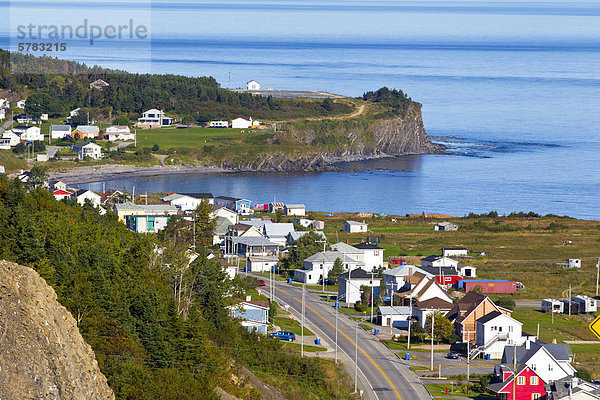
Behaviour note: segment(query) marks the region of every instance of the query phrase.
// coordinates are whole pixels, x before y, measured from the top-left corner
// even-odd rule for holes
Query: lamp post
[[[339,304],[339,300],[340,300],[346,296],[344,295],[337,297],[335,303],[334,303],[336,311],[335,312],[335,362],[337,365],[338,359],[338,322]]]
[[[435,310],[434,310],[431,315],[431,371],[434,371],[434,324]]]
[[[302,338],[301,339],[301,358],[303,358],[304,348],[304,333],[305,313],[305,288],[306,284],[304,283],[303,282],[302,289],[302,315],[301,334]]]
[[[358,374],[358,367],[357,363],[358,359],[358,329],[359,323],[363,321],[363,318],[359,318],[356,320],[355,331],[355,364],[354,385],[354,393],[358,392],[357,384]]]

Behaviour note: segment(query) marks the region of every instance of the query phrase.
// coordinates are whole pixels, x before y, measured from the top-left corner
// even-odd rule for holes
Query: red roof
[[[57,190],[53,192],[53,195],[58,196],[68,196],[72,195],[72,193],[61,190]]]

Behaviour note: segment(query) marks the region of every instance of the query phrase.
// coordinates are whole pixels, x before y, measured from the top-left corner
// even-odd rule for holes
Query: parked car
[[[459,359],[460,357],[459,353],[458,353],[454,351],[450,351],[447,355],[446,358],[451,359]]]
[[[335,284],[332,280],[326,279],[324,284],[330,286],[334,286]],[[319,279],[318,284],[321,285],[323,284],[323,280],[321,279]]]
[[[259,280],[259,285],[262,286],[266,286],[266,284],[264,280]]]
[[[272,338],[276,338],[280,340],[290,341],[294,341],[296,340],[295,333],[286,331],[279,331],[275,333],[273,333],[270,335]]]

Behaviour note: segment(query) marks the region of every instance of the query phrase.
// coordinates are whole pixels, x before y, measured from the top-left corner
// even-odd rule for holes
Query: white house
[[[384,249],[378,246],[377,244],[365,242],[358,244],[352,246],[363,252],[363,256],[362,260],[365,266],[364,265],[365,270],[370,271],[376,268],[383,268],[383,257]]]
[[[372,287],[374,299],[375,298],[380,295],[379,290],[380,278],[378,278],[376,274],[369,273],[361,268],[356,268],[338,276],[338,299],[344,302],[353,304],[361,300],[361,286],[365,286]]]
[[[0,120],[2,120],[6,118],[6,110],[2,108],[0,108]]]
[[[72,194],[72,198],[77,201],[80,205],[84,205],[87,199],[94,205],[98,207],[101,205],[101,196],[89,190],[82,189],[77,191]]]
[[[278,266],[279,260],[277,256],[248,256],[246,265],[249,271],[254,272],[261,272],[276,271]]]
[[[228,219],[232,224],[237,224],[239,215],[235,212],[227,208],[223,207],[219,207],[219,208],[214,209],[210,214],[212,218],[215,218],[220,217]]]
[[[285,246],[287,242],[287,236],[295,231],[294,225],[291,223],[275,223],[268,221],[263,225],[263,229],[262,233],[271,241],[278,244],[280,246]]]
[[[305,216],[306,212],[306,208],[304,204],[286,204],[284,207],[284,214],[287,216]]]
[[[51,139],[62,139],[68,136],[70,137],[72,132],[71,127],[70,125],[52,125],[50,129],[50,133]]]
[[[95,143],[80,142],[74,145],[73,150],[77,155],[79,159],[83,159],[89,157],[92,159],[98,159],[102,158],[102,147]]]
[[[176,207],[169,205],[132,205],[137,209],[125,216],[125,222],[128,229],[138,233],[154,233],[163,230],[172,216],[177,215],[177,211]]]
[[[588,382],[576,377],[569,376],[545,385],[545,389],[548,394],[546,398],[548,400],[596,400],[600,399],[600,390],[599,385]]]
[[[452,299],[440,284],[436,280],[434,276],[427,276],[420,272],[414,272],[413,275],[407,276],[405,279],[405,286],[400,290],[396,290],[396,296],[400,296],[406,299],[412,298],[414,301],[421,302],[436,298],[441,299],[452,304]]]
[[[232,128],[237,129],[247,129],[252,127],[253,126],[253,122],[252,118],[249,119],[241,118],[242,117],[232,120]]]
[[[450,248],[443,248],[442,251],[442,256],[445,257],[464,257],[468,255],[468,249],[464,247],[452,247]]]
[[[417,319],[423,328],[425,327],[427,316],[438,311],[442,312],[444,315],[448,312],[453,308],[454,304],[451,302],[436,297],[423,301],[418,301],[415,307],[413,307],[413,317]]]
[[[174,193],[160,199],[164,202],[167,202],[176,207],[180,210],[185,211],[191,211],[196,209],[202,202],[206,200],[210,205],[214,204],[214,196],[210,193]]]
[[[313,255],[304,260],[304,268],[294,270],[294,280],[304,283],[311,284],[318,284],[322,278],[328,279],[329,272],[333,266],[334,262],[338,257],[342,261],[343,267],[345,271],[358,268],[363,266],[363,263],[354,260],[337,251],[325,251]]]
[[[450,222],[441,222],[433,227],[433,230],[438,231],[454,231],[458,230],[458,225],[455,224]]]
[[[458,266],[459,262],[450,258],[436,255],[432,255],[421,259],[421,266],[426,267],[452,267],[456,268]]]
[[[476,346],[477,352],[487,355],[489,354],[492,359],[500,359],[504,353],[504,348],[508,345],[515,345],[519,346],[525,343],[529,338],[522,333],[522,323],[507,315],[497,311],[494,311],[481,317],[476,320]]]
[[[260,90],[261,86],[259,82],[255,80],[250,80],[252,81],[247,82],[247,90],[257,91]]]
[[[466,264],[459,263],[457,267],[456,268],[459,274],[459,276],[467,278],[473,278],[477,276],[476,274],[477,268],[472,266],[464,265]]]
[[[386,270],[383,273],[384,278],[384,282],[386,286],[386,296],[390,298],[392,290],[396,292],[403,288],[405,288],[407,284],[407,277],[412,276],[414,273],[419,272],[430,278],[434,276],[422,270],[418,267],[413,265],[405,264],[406,265],[401,265],[392,269]]]
[[[0,99],[0,108],[5,109],[9,109],[10,107],[10,102],[6,99]]]
[[[162,110],[155,109],[151,109],[143,113],[142,117],[138,118],[138,125],[140,126],[152,128],[155,127],[169,126],[173,125],[173,118],[167,117]]]
[[[392,325],[397,328],[408,328],[408,322],[411,317],[411,308],[408,306],[381,306],[376,310],[377,318],[377,323],[382,326],[388,326]]]
[[[345,221],[344,226],[344,231],[350,233],[356,233],[367,232],[368,229],[368,225],[366,223],[362,223],[354,221]]]
[[[105,138],[110,141],[115,141],[119,140],[123,141],[128,140],[135,140],[135,134],[131,132],[130,128],[127,126],[111,126],[106,129],[105,134]]]
[[[24,109],[26,104],[26,100],[20,100],[16,103],[16,107],[22,109]]]
[[[572,360],[568,352],[565,344],[549,344],[539,341],[535,342],[527,341],[523,345],[519,346],[515,350],[513,346],[506,346],[501,361],[502,364],[512,366],[515,351],[517,362],[528,366],[545,382],[552,382],[575,374],[576,370],[570,364]]]
[[[277,244],[272,242],[264,237],[259,235],[260,236],[240,236],[232,237],[227,240],[230,252],[242,257],[255,256],[270,256],[276,254],[278,248]]]
[[[214,120],[216,121],[211,121],[209,124],[209,128],[228,128],[229,126],[229,125],[228,121],[226,121],[220,120],[222,121]]]
[[[308,228],[312,227],[312,225],[313,221],[308,219],[302,218],[295,218],[294,223],[303,227]]]
[[[1,139],[0,140],[0,149],[4,149],[8,150],[13,147],[19,144],[20,142],[20,136],[12,131],[13,130],[9,130],[4,132]]]
[[[581,268],[581,259],[567,259],[566,262],[568,268]]]
[[[74,117],[78,116],[80,111],[81,111],[81,107],[80,109],[79,107],[75,109],[70,111],[69,115],[67,118],[67,122],[70,123]]]
[[[38,127],[26,127],[26,128],[20,135],[20,140],[23,141],[44,141],[44,136],[41,132],[40,128]],[[16,129],[21,128],[19,127],[13,129],[14,132],[17,133]]]

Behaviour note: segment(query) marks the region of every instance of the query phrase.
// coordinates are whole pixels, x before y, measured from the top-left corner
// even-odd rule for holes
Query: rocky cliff
[[[92,349],[83,339],[78,330],[75,320],[67,310],[59,304],[54,290],[32,269],[0,260],[0,399],[114,399],[114,394],[107,384],[106,378],[99,369]]]
[[[262,154],[255,159],[245,160],[234,157],[222,165],[223,167],[254,171],[320,171],[330,169],[332,164],[347,161],[354,161],[411,154],[421,154],[442,152],[443,148],[430,142],[424,127],[421,111],[421,104],[414,102],[403,116],[391,115],[367,116],[344,120],[305,121],[301,123],[289,124],[285,127],[303,150],[296,153],[271,152]],[[305,147],[316,149],[311,151],[304,151]]]

